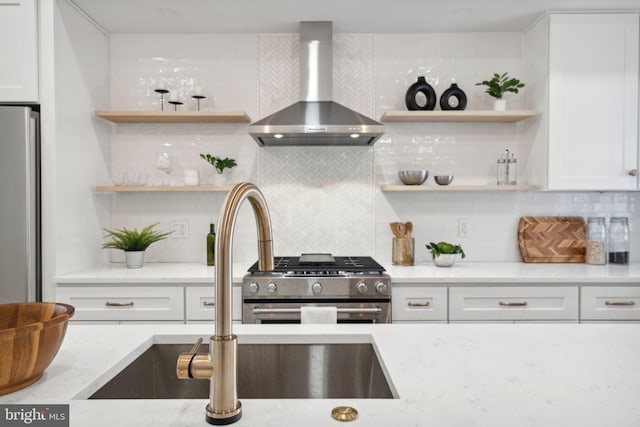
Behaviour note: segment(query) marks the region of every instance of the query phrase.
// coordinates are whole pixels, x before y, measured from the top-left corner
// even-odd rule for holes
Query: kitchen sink
[[[307,399],[342,398],[394,398],[372,343],[270,344],[238,344],[238,397],[248,399],[294,398]],[[209,399],[209,380],[195,379],[183,380],[176,377],[176,363],[179,353],[190,351],[192,344],[154,344],[146,351],[93,394],[88,399]],[[202,345],[199,353],[207,352],[208,346]]]

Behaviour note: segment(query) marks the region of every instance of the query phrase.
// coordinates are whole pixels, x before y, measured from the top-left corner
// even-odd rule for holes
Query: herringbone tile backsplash
[[[258,181],[267,199],[277,202],[270,204],[277,254],[294,255],[304,252],[329,252],[339,255],[372,254],[374,247],[373,149],[360,147],[265,147],[258,152]],[[259,66],[260,92],[260,117],[265,116],[298,101],[299,83],[298,35],[262,35],[260,39],[260,62]],[[373,45],[371,36],[341,36],[334,39],[334,73],[333,87],[334,100],[365,114],[373,114],[374,99],[371,88],[373,81]]]

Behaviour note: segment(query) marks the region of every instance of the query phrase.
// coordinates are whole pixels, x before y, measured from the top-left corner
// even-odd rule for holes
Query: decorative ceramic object
[[[456,83],[452,83],[450,87],[441,94],[440,101],[440,106],[442,110],[465,110],[467,103],[467,98],[465,92],[460,89]]]
[[[433,87],[427,83],[424,76],[420,76],[415,83],[412,84],[408,89],[405,96],[405,103],[408,110],[433,110],[435,107],[437,98]],[[420,94],[426,98],[424,104],[419,104],[416,97]]]

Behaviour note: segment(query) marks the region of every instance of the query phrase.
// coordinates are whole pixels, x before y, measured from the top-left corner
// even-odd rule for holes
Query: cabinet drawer
[[[640,320],[640,286],[583,286],[581,289],[581,319],[586,320]]]
[[[550,286],[510,286],[508,287],[452,287],[449,291],[449,320],[578,320],[578,287]]]
[[[392,290],[392,321],[447,321],[447,287],[409,287],[395,286]]]
[[[188,321],[203,320],[213,321],[215,316],[215,290],[213,286],[187,286],[185,295],[186,309],[186,318]],[[237,286],[233,286],[233,309],[232,314],[233,320],[241,320],[242,307],[241,288]]]
[[[167,287],[163,286],[153,287],[124,287],[120,285],[109,287],[104,286],[70,287],[57,287],[56,292],[56,300],[70,304],[75,307],[75,315],[71,320],[81,321],[86,320],[116,320],[120,321],[165,320],[184,320],[184,306],[183,287]]]

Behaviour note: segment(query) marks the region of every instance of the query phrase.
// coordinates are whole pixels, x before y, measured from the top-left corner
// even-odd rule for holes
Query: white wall
[[[386,124],[387,132],[373,148],[258,148],[247,134],[245,125],[114,125],[110,144],[111,173],[141,172],[151,183],[163,179],[152,159],[161,143],[171,143],[178,163],[173,179],[179,181],[183,169],[198,169],[205,178],[213,173],[211,167],[197,157],[202,152],[237,158],[239,165],[229,177],[230,182],[255,180],[264,191],[272,213],[276,254],[295,254],[305,251],[328,251],[337,254],[371,254],[383,262],[391,259],[390,221],[413,221],[418,262],[428,258],[424,243],[448,239],[462,244],[471,261],[519,261],[516,239],[517,222],[521,215],[630,215],[632,227],[639,222],[636,193],[499,193],[495,192],[414,194],[380,193],[379,184],[397,183],[396,170],[409,167],[421,167],[435,173],[455,174],[454,183],[494,183],[496,159],[506,147],[515,152],[521,165],[527,164],[528,152],[522,124],[422,124]],[[196,108],[190,97],[194,87],[201,86],[206,96],[201,108],[216,110],[245,110],[254,121],[298,100],[298,35],[122,34],[110,36],[110,109],[160,109],[158,94],[152,91],[161,77],[179,91],[186,110]],[[522,35],[518,33],[475,34],[335,34],[334,39],[334,99],[376,119],[386,110],[404,110],[404,95],[408,86],[423,74],[440,95],[455,80],[468,96],[468,109],[490,109],[491,100],[476,83],[498,72],[509,71],[512,76],[523,77]],[[190,226],[189,239],[169,239],[151,247],[147,261],[205,262],[204,238],[224,199],[224,194],[168,194],[111,194],[113,206],[110,226],[138,227],[160,220],[162,229],[170,229],[172,220],[186,220]],[[248,207],[243,210],[236,231],[234,259],[248,261],[257,259],[255,229]],[[528,88],[520,94],[507,97],[510,109],[524,108]],[[457,238],[458,218],[470,221],[468,238]],[[121,254],[113,250],[112,261],[122,261]],[[640,239],[634,226],[633,241]],[[635,250],[631,259],[640,259]],[[426,185],[435,185],[430,177]]]
[[[102,235],[101,226],[109,215],[109,199],[93,193],[96,185],[109,179],[110,154],[109,149],[110,136],[109,127],[93,116],[94,110],[106,107],[109,87],[108,72],[108,37],[98,30],[65,1],[55,2],[54,25],[54,91],[55,103],[52,111],[43,110],[43,115],[55,114],[55,136],[45,143],[55,145],[55,158],[51,157],[44,160],[55,164],[55,175],[46,176],[48,189],[55,193],[54,205],[44,206],[45,210],[55,218],[49,222],[55,231],[56,274],[61,274],[99,265],[104,262],[104,255],[100,250]]]

